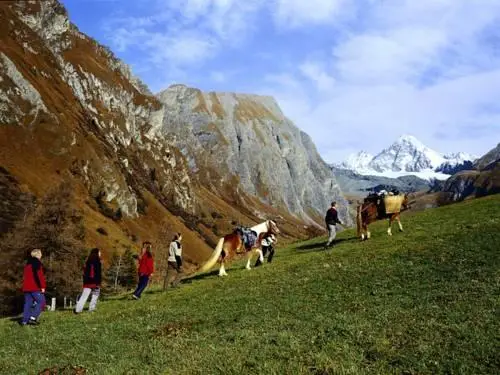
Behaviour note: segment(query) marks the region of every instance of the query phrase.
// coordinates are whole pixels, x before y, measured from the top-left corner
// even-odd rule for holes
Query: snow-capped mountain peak
[[[374,156],[364,151],[361,151],[357,153],[350,155],[345,162],[341,163],[339,167],[343,169],[348,169],[356,171],[366,169]]]
[[[426,178],[438,178],[445,179],[450,176],[442,172],[454,170],[463,166],[468,166],[476,157],[467,153],[461,152],[445,155],[434,150],[428,147],[415,137],[407,134],[401,136],[391,145],[375,156],[373,158],[369,153],[362,151],[349,157],[346,161],[340,165],[340,168],[351,170],[359,174],[368,175],[381,175],[389,177],[394,177],[413,174]]]
[[[369,167],[379,172],[390,171],[398,172],[402,171],[413,172],[417,172],[426,169],[435,169],[445,161],[444,156],[437,152],[429,148],[416,138],[410,135],[403,135],[388,148],[384,150],[373,158],[373,160],[369,163]]]

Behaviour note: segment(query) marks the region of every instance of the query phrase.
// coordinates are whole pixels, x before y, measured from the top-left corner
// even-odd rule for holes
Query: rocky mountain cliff
[[[306,221],[317,220],[321,222],[321,216],[331,200],[339,201],[344,220],[351,222],[346,214],[347,208],[341,192],[327,164],[322,160],[309,136],[297,128],[291,121],[287,119],[273,98],[261,96],[229,93],[204,93],[199,90],[181,85],[175,85],[159,94],[158,98],[164,105],[163,131],[166,135],[173,134],[176,144],[187,158],[191,169],[214,191],[220,190],[221,183],[234,181],[243,192],[259,198],[264,203],[296,215]]]
[[[65,9],[55,0],[36,2],[0,2],[0,165],[4,179],[16,187],[9,190],[9,197],[26,196],[27,202],[40,197],[63,180],[72,182],[78,207],[84,213],[88,246],[99,246],[108,251],[136,246],[144,239],[156,240],[163,230],[184,232],[187,259],[195,262],[205,258],[217,237],[232,229],[236,224],[251,225],[268,217],[277,218],[286,238],[302,238],[312,233],[311,218],[321,222],[322,211],[331,199],[341,199],[338,187],[307,136],[299,131],[282,115],[273,100],[248,96],[201,94],[197,90],[175,87],[157,97],[152,96],[147,89],[111,51],[80,32],[69,20]],[[18,209],[16,205],[9,205],[10,214]],[[12,223],[4,222],[1,227],[9,228]]]
[[[482,169],[486,168],[491,164],[499,161],[500,159],[500,142],[498,145],[487,153],[485,155],[474,162],[474,167],[478,169]]]
[[[471,170],[463,171],[456,173],[446,181],[442,189],[443,193],[440,199],[445,203],[460,201],[466,199],[500,193],[500,144],[475,162],[475,168]]]

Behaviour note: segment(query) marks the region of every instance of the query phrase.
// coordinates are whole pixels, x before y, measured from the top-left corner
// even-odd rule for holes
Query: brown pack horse
[[[386,214],[384,208],[377,201],[384,198],[378,197],[369,197],[365,199],[364,203],[357,207],[357,227],[358,237],[361,237],[361,240],[369,239],[371,236],[368,225],[378,220],[389,219],[389,226],[387,232],[389,236],[392,236],[392,222],[397,221],[401,232],[404,230],[400,220],[400,216],[401,212],[411,208],[410,205],[408,194],[405,194],[402,201],[401,210],[398,212]]]
[[[233,257],[237,254],[245,252],[247,253],[247,262],[246,269],[250,269],[251,260],[253,253],[259,254],[262,263],[263,257],[261,246],[261,241],[266,234],[271,234],[278,235],[280,232],[275,222],[271,220],[268,220],[251,228],[251,229],[257,233],[257,240],[253,247],[249,250],[245,249],[244,244],[238,233],[234,232],[223,237],[219,240],[217,245],[209,260],[200,268],[200,272],[205,272],[211,269],[219,259],[220,265],[219,276],[225,276],[227,275],[224,264],[225,260]]]

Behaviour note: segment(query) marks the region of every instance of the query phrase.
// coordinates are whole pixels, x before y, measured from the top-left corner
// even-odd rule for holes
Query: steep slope
[[[500,240],[500,196],[476,200],[415,214],[403,214],[402,218],[406,231],[390,237],[385,234],[387,222],[381,221],[372,225],[372,240],[361,243],[353,240],[354,230],[341,233],[334,252],[323,252],[324,237],[290,246],[279,246],[273,262],[248,272],[241,263],[234,266],[227,281],[205,274],[166,292],[146,290],[142,302],[132,302],[121,297],[98,302],[98,313],[75,317],[65,311],[43,313],[41,325],[33,329],[20,329],[9,319],[0,320],[0,367],[2,374],[193,374],[292,374],[296,375],[357,374],[467,374],[498,375],[500,360],[498,353],[500,254],[498,247]],[[69,371],[72,366],[84,367],[80,372]]]
[[[475,161],[474,166],[478,169],[483,169],[487,167],[489,165],[500,160],[500,142],[498,145],[483,156],[477,160]]]
[[[167,224],[190,233],[184,222],[170,212],[176,212],[188,215],[196,212],[197,203],[192,194],[193,183],[181,153],[160,135],[162,107],[154,97],[142,94],[143,88],[131,75],[127,67],[113,56],[111,52],[79,32],[70,22],[64,8],[56,1],[38,2],[1,2],[0,8],[1,19],[6,21],[0,24],[0,165],[18,181],[25,191],[39,197],[63,180],[72,180],[75,184],[75,194],[85,215],[89,246],[101,246],[108,254],[111,250],[138,245],[131,238],[137,241],[156,237],[161,226]],[[200,237],[187,235],[187,244],[200,250],[200,257],[209,250]],[[99,235],[95,230],[103,225],[110,236]],[[157,205],[161,208],[154,218],[152,207]]]
[[[253,95],[207,92],[181,85],[174,85],[159,94],[158,97],[165,107],[163,130],[167,135],[172,134],[176,144],[187,158],[190,167],[212,191],[220,191],[222,184],[231,183],[246,194],[258,197],[264,203],[270,205],[281,211],[289,212],[308,222],[316,221],[322,223],[323,212],[332,200],[339,201],[343,218],[349,224],[350,218],[347,214],[347,208],[341,192],[328,166],[320,157],[309,136],[297,128],[291,121],[286,118],[273,98]]]
[[[475,170],[462,171],[452,176],[445,182],[441,199],[445,203],[459,201],[469,198],[480,197],[492,194],[500,193],[500,144],[475,162]]]
[[[153,240],[158,247],[165,245],[159,240],[161,232],[184,232],[186,260],[196,263],[205,259],[219,236],[232,229],[236,224],[251,225],[269,217],[278,220],[285,240],[308,237],[319,229],[308,226],[303,217],[291,214],[286,204],[271,207],[265,200],[252,195],[262,187],[255,182],[253,191],[247,180],[246,190],[242,189],[237,174],[221,174],[223,181],[212,183],[217,176],[210,174],[217,163],[200,164],[198,169],[192,168],[192,157],[165,128],[165,120],[171,114],[172,108],[165,108],[112,52],[80,32],[70,21],[64,8],[55,0],[35,2],[0,2],[0,9],[0,64],[0,165],[4,181],[16,181],[16,188],[8,190],[7,220],[1,226],[7,231],[32,196],[38,199],[65,179],[73,182],[77,205],[84,215],[88,246],[100,246],[106,254],[128,247],[136,248],[142,240]],[[306,212],[316,190],[304,188],[290,202],[290,210],[300,206]],[[270,173],[274,165],[264,163],[260,174]],[[17,197],[26,197],[26,204],[16,205]],[[320,220],[315,210],[308,215]]]

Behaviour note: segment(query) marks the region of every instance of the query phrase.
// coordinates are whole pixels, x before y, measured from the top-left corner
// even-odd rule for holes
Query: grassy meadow
[[[192,277],[178,288],[163,292],[150,287],[139,302],[124,296],[100,301],[97,312],[74,315],[68,311],[42,314],[42,325],[35,327],[21,327],[9,319],[0,320],[0,374],[36,374],[45,369],[79,365],[87,371],[65,373],[108,374],[495,374],[500,373],[500,194],[428,211],[403,215],[404,233],[399,233],[395,224],[393,237],[387,237],[385,221],[371,226],[372,240],[360,243],[352,229],[342,232],[335,247],[327,252],[322,249],[324,237],[282,248],[278,247],[273,263],[248,271],[244,269],[241,261],[230,266],[227,278],[220,278],[214,273]]]

